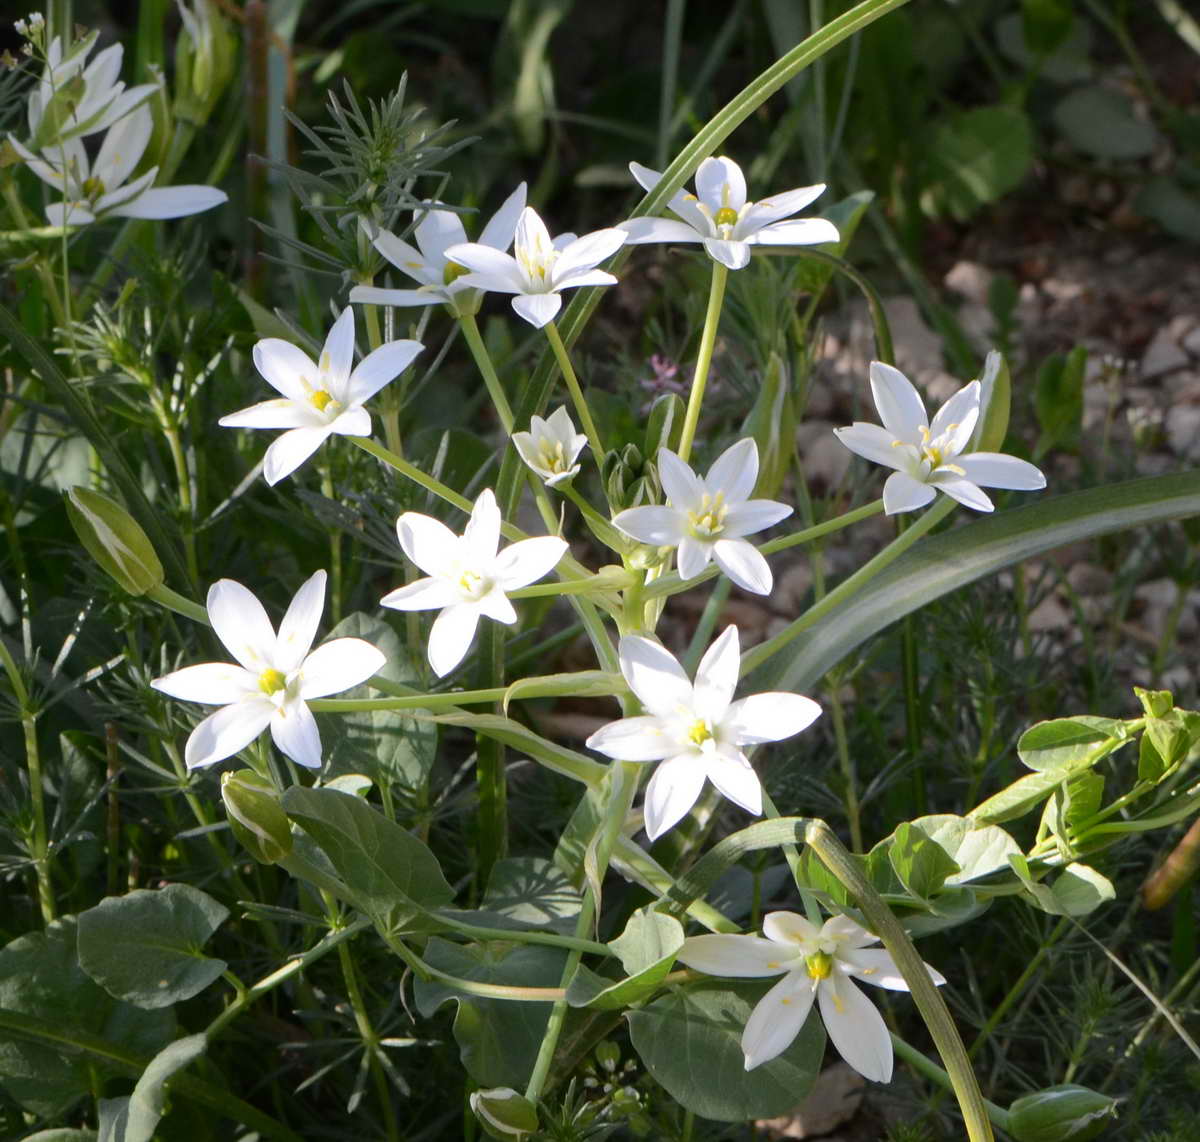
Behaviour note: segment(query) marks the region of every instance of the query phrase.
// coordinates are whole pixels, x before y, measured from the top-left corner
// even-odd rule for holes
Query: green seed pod
[[[485,1131],[490,1137],[508,1142],[522,1142],[538,1130],[539,1122],[535,1106],[511,1088],[502,1087],[473,1092],[470,1096],[471,1109]]]
[[[266,781],[252,770],[245,769],[234,772],[226,772],[221,779],[221,793],[232,832],[251,856],[260,863],[271,864],[283,859],[290,853],[293,843],[290,822],[280,803],[276,790]]]
[[[83,546],[106,573],[131,595],[140,596],[161,585],[164,580],[164,571],[148,537],[128,512],[115,501],[89,488],[76,486],[66,492],[66,508],[71,524]]]
[[[1116,1116],[1116,1100],[1081,1086],[1067,1084],[1053,1087],[1019,1099],[1011,1105],[1008,1130],[1018,1142],[1086,1142],[1099,1136],[1108,1122]]]

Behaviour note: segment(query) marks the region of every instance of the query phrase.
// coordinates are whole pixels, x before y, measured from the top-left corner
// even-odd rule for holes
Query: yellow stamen
[[[704,493],[699,510],[687,513],[693,536],[700,538],[711,538],[722,533],[724,521],[729,509],[725,503],[723,493],[719,491],[715,497],[709,493]]]
[[[833,957],[827,953],[819,952],[805,958],[805,964],[810,978],[821,980],[829,978],[832,972],[833,962]]]
[[[319,411],[324,411],[330,403],[334,403],[331,395],[327,392],[323,390],[317,390],[310,395],[310,403]]]
[[[467,268],[451,261],[447,261],[443,274],[443,281],[444,285],[449,285],[458,278],[470,272]]]
[[[732,226],[736,224],[738,220],[738,212],[727,206],[723,206],[718,210],[714,216],[714,221],[717,226]]]
[[[687,735],[688,739],[698,746],[702,746],[708,741],[714,738],[708,723],[702,719],[697,719],[690,728]]]
[[[259,681],[259,689],[267,695],[272,695],[286,688],[286,677],[280,670],[269,668],[260,674]]]

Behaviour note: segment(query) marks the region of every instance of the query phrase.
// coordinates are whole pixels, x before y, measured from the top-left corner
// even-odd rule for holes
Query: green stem
[[[697,426],[711,363],[720,317],[729,269],[723,264],[713,259],[709,298],[690,392],[678,450],[679,457],[686,463],[689,457]]]
[[[553,321],[543,326],[585,433],[588,438],[595,462],[600,466],[606,454],[597,429],[585,400],[566,348]]]
[[[896,1055],[919,1073],[945,1089],[954,1092],[954,1084],[949,1074],[921,1052],[893,1033],[891,1039]],[[989,1100],[982,1099],[982,1105],[990,1121],[998,1128],[1005,1131],[1009,1131],[1009,1112]]]
[[[49,847],[41,762],[36,730],[37,715],[17,665],[4,639],[0,636],[0,661],[8,675],[18,707],[23,733],[33,818],[32,855],[38,891],[39,903],[44,923],[48,924],[55,919],[56,910],[48,859]]]
[[[905,930],[865,876],[856,861],[824,822],[813,821],[805,828],[805,840],[825,865],[854,896],[872,932],[881,938],[907,984],[944,1063],[961,1110],[970,1142],[991,1142],[993,1136],[988,1113],[968,1056],[948,1009]]]
[[[840,678],[831,677],[828,692],[828,698],[833,720],[837,753],[845,787],[845,803],[853,852],[864,853],[864,847],[857,790],[857,777],[855,764],[850,752],[842,702],[838,693]]]
[[[330,555],[330,588],[332,621],[336,624],[341,620],[342,578],[342,553],[341,536],[337,528],[331,527],[329,531]],[[328,459],[330,453],[326,452],[326,459],[321,466],[322,494],[328,501],[334,501],[334,490],[331,464]]]
[[[932,508],[860,569],[841,583],[800,617],[775,636],[746,653],[742,660],[742,672],[743,676],[770,658],[825,615],[851,598],[897,558],[955,509],[956,502],[945,496],[941,502]]]
[[[598,888],[604,877],[622,827],[629,812],[637,788],[639,767],[636,763],[618,762],[614,771],[613,786],[595,837],[595,874],[590,874],[588,888],[575,928],[575,937],[582,939],[590,929],[599,909]],[[540,1098],[548,1077],[568,1009],[565,991],[578,967],[582,952],[575,950],[568,955],[561,979],[564,998],[554,1003],[525,1093],[526,1099],[536,1104]]]
[[[485,344],[482,338],[474,315],[466,314],[458,316],[465,339],[479,369],[501,422],[505,435],[511,437],[515,423],[513,413]]]
[[[168,609],[183,616],[206,625],[211,625],[206,609],[193,601],[161,584],[147,591],[146,596]]]
[[[828,521],[762,544],[758,549],[763,555],[769,555],[793,547],[807,544],[878,514],[883,510],[883,500],[879,499]],[[686,581],[681,581],[677,573],[665,574],[646,586],[646,599],[676,594],[689,589],[719,574],[719,568],[711,564],[698,575]]]

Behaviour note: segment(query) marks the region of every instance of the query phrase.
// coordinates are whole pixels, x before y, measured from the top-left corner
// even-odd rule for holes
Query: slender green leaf
[[[1124,737],[1124,723],[1114,719],[1084,715],[1038,723],[1025,732],[1018,742],[1017,751],[1023,763],[1032,770],[1041,772],[1072,767],[1085,761],[1094,762],[1111,750],[1101,749],[1111,739]],[[1116,748],[1121,742],[1115,742],[1111,748]]]

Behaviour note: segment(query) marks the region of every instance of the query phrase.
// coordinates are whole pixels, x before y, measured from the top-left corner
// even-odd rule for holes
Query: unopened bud
[[[1166,717],[1174,707],[1174,700],[1171,692],[1164,690],[1149,690],[1134,686],[1134,693],[1141,703],[1147,717],[1156,718]]]
[[[128,512],[113,500],[91,489],[82,486],[69,489],[66,495],[66,509],[73,528],[81,543],[102,569],[130,594],[140,596],[161,585],[164,580],[163,568],[148,537]]]
[[[470,1097],[471,1109],[489,1137],[515,1142],[522,1142],[536,1132],[539,1125],[537,1111],[533,1104],[510,1088],[503,1087],[473,1092]]]
[[[221,794],[233,834],[254,859],[265,864],[271,864],[283,859],[291,852],[293,841],[289,819],[283,809],[276,791],[269,783],[252,770],[245,769],[234,772],[226,772],[221,779]]]
[[[175,0],[184,26],[176,42],[176,114],[192,123],[202,123],[207,120],[218,99],[232,77],[235,63],[236,46],[226,21],[213,0],[193,0],[191,9],[181,0]]]
[[[1019,1142],[1086,1142],[1099,1136],[1109,1121],[1116,1117],[1116,1100],[1081,1086],[1067,1084],[1053,1087],[1019,1099],[1011,1105],[1007,1131]]]

